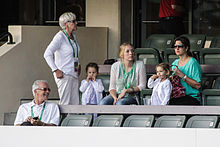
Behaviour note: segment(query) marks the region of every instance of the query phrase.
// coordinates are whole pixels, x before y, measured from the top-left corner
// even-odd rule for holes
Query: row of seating
[[[173,34],[153,34],[147,38],[145,45],[140,48],[136,48],[136,57],[137,59],[141,59],[147,64],[156,64],[162,62],[166,62],[171,63],[178,57],[175,54],[173,47],[175,35]],[[210,48],[205,48],[206,36],[202,34],[185,34],[182,36],[186,36],[190,41],[191,50],[193,53],[195,57],[202,64],[218,64],[219,58],[220,54],[220,35],[215,36],[211,41]]]
[[[190,117],[187,121],[187,117],[183,115],[171,116],[165,115],[158,118],[157,117],[156,119],[154,115],[131,115],[124,120],[124,123],[123,120],[123,115],[99,115],[94,121],[92,125],[94,127],[121,127],[119,126],[128,127],[150,127],[171,128],[184,128],[182,127],[189,128],[216,128],[217,126],[218,120],[218,116],[194,116]],[[61,126],[75,126],[79,127],[79,126],[83,127],[87,127],[91,126],[92,119],[92,115],[80,115],[68,114],[64,120],[62,121]]]

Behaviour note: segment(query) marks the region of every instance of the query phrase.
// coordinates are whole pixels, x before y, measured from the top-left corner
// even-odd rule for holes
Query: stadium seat
[[[93,124],[94,127],[120,127],[122,123],[123,117],[123,115],[101,115],[99,116],[95,119],[95,120]]]
[[[220,89],[204,89],[202,92],[203,105],[210,106],[220,106]]]
[[[174,34],[152,34],[152,35],[148,37],[145,43],[145,46],[143,47],[150,48],[154,48],[158,50],[160,52],[165,50],[163,49],[170,48],[172,47],[175,36]]]
[[[70,126],[85,127],[89,127],[91,123],[92,119],[92,115],[80,115],[68,114],[64,119],[61,124],[61,126]]]
[[[145,63],[143,64],[156,64],[160,63],[161,59],[160,58],[160,54],[158,50],[153,48],[136,48],[135,51],[135,56],[136,60],[141,60]]]
[[[184,124],[186,117],[184,116],[167,116],[166,115],[159,117],[156,121],[154,127],[167,128],[182,128]]]
[[[108,74],[104,75],[98,75],[97,78],[102,80],[102,81],[104,88],[104,92],[103,97],[109,94],[109,89],[110,79],[110,75],[106,75]]]
[[[190,118],[189,119],[186,124],[186,128],[215,128],[217,124],[218,118],[217,116],[193,116]]]
[[[200,63],[203,64],[219,64],[220,62],[220,48],[203,48],[202,50],[201,48],[200,55]]]
[[[220,35],[216,35],[212,40],[210,46],[210,48],[220,48]]]
[[[152,115],[132,115],[128,117],[125,121],[123,125],[123,127],[151,127],[153,123],[154,119],[154,116]]]
[[[191,51],[198,51],[202,48],[204,47],[206,39],[206,36],[202,34],[184,34],[183,36],[187,37],[190,41],[190,47]]]
[[[149,105],[152,93],[152,89],[143,89],[140,93],[140,104],[143,105]]]
[[[14,124],[14,123],[16,116],[17,113],[15,112],[12,112],[8,113],[4,113],[4,116],[3,125],[13,126]]]
[[[174,48],[166,48],[168,49],[164,50],[164,62],[166,62],[170,64],[172,64],[174,60],[177,60],[175,59],[179,58],[175,53],[175,52]]]

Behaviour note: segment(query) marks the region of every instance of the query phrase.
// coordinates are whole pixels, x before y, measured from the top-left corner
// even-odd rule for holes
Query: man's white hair
[[[39,83],[41,83],[42,82],[47,84],[48,85],[49,85],[47,81],[45,80],[38,80],[34,81],[34,82],[32,86],[32,91],[34,98],[35,96],[34,90],[38,89],[39,87]]]
[[[62,29],[65,29],[65,23],[67,23],[69,21],[76,20],[76,15],[74,13],[70,12],[66,12],[62,14],[59,18],[59,24]]]

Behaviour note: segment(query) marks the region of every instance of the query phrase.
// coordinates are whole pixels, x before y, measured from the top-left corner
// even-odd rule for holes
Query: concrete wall
[[[56,84],[55,83],[50,69],[44,59],[43,54],[48,44],[49,44],[53,37],[60,29],[58,26],[10,26],[8,31],[12,33],[16,44],[12,45],[5,44],[0,47],[0,82],[0,125],[3,121],[3,112],[16,112],[19,106],[20,98],[32,98],[31,86],[32,86],[34,80],[41,79],[46,79],[49,83],[52,90],[50,97],[58,97]],[[76,32],[81,49],[80,56],[80,61],[82,65],[82,74],[80,77],[80,81],[85,75],[85,65],[91,61],[96,62],[101,65],[107,57],[107,28],[87,28],[83,27],[78,29]]]
[[[172,128],[131,128],[103,127],[51,127],[14,127],[10,127],[0,126],[0,130],[1,146],[10,147],[39,147],[39,143],[41,146],[64,147],[72,146],[83,147],[123,147],[121,146],[128,147],[219,147],[219,139],[220,133],[219,129],[212,129]]]
[[[118,57],[119,48],[120,44],[120,0],[87,0],[86,3],[86,26],[89,27],[108,27],[109,29],[108,48],[108,57],[110,58],[114,58]]]

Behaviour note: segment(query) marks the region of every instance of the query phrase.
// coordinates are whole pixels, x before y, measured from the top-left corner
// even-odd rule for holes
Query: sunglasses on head
[[[69,22],[74,23],[78,20],[72,20],[70,21],[66,21]]]
[[[49,91],[50,93],[51,89],[49,88],[39,88],[35,90],[41,90],[47,92],[45,91]]]
[[[185,46],[182,44],[178,44],[180,45],[175,45],[174,48],[183,48]]]

